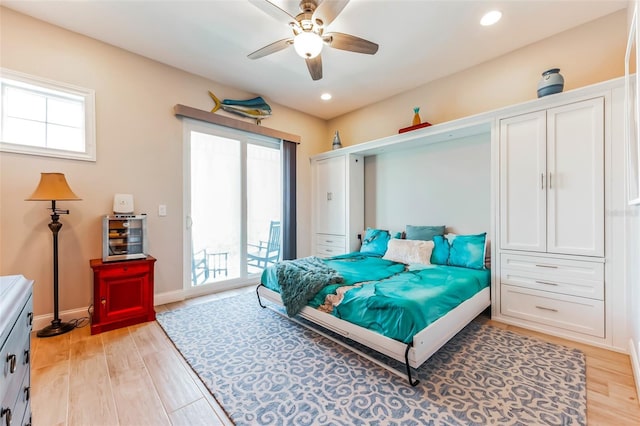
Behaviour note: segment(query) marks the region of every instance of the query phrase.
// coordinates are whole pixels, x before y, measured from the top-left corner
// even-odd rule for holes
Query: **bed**
[[[292,320],[298,316],[405,364],[407,377],[413,387],[419,382],[412,380],[411,368],[417,368],[450,339],[490,305],[490,271],[485,266],[486,234],[466,236],[449,235],[434,235],[432,239],[408,240],[380,238],[375,249],[367,249],[368,236],[384,231],[367,229],[362,251],[326,259],[308,258],[282,262],[263,271],[257,293],[260,306],[265,299],[281,307]]]

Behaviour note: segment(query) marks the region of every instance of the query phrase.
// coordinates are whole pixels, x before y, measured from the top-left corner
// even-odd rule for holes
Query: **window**
[[[0,69],[0,151],[92,161],[96,160],[95,127],[95,91],[27,75],[5,69]]]

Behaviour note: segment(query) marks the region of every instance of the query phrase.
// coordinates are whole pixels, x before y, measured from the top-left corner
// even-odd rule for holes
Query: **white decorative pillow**
[[[386,253],[382,258],[389,260],[406,264],[413,264],[417,263],[424,264],[430,264],[430,259],[434,246],[434,241],[394,239],[389,240]]]

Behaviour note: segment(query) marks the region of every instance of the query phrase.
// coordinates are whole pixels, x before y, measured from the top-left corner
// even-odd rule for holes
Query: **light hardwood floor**
[[[215,400],[179,354],[155,321],[91,336],[89,327],[80,328],[61,336],[43,339],[32,337],[32,402],[33,424],[37,426],[72,425],[88,426],[135,425],[220,425],[231,424]],[[488,324],[582,350],[587,356],[587,416],[589,425],[640,425],[640,411],[629,356],[510,326],[486,319]],[[158,312],[230,296],[238,292],[229,292],[156,307]]]

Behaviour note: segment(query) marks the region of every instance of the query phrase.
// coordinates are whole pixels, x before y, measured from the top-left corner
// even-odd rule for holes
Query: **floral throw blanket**
[[[327,266],[321,259],[312,256],[310,257],[283,261],[276,264],[276,272],[281,291],[281,296],[288,316],[293,317],[323,288],[328,285],[344,282],[342,276],[335,270]]]

